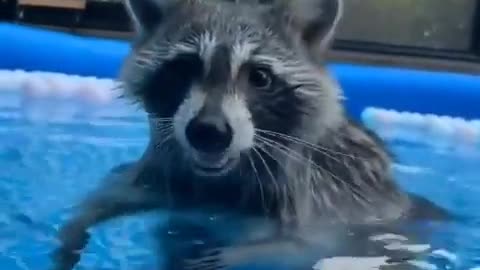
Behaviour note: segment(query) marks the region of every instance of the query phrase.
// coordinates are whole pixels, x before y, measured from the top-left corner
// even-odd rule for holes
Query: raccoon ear
[[[128,12],[135,26],[137,32],[148,32],[152,30],[160,24],[164,18],[167,7],[174,1],[172,0],[124,0]]]
[[[332,40],[337,26],[343,13],[343,0],[276,0],[273,5],[274,16],[277,16],[288,36],[295,38],[297,43],[315,55],[322,53],[330,46]]]

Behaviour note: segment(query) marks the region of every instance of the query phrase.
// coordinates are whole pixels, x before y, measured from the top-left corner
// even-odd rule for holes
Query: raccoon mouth
[[[202,176],[220,176],[225,174],[233,168],[235,164],[235,160],[225,153],[217,154],[213,154],[199,153],[197,152],[192,155],[193,168],[196,173]]]

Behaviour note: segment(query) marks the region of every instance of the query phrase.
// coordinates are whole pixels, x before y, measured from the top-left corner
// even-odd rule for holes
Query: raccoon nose
[[[217,115],[206,115],[204,116],[197,116],[191,120],[186,129],[186,135],[187,139],[196,150],[208,153],[216,153],[225,151],[231,144],[233,136],[232,128],[224,117]]]

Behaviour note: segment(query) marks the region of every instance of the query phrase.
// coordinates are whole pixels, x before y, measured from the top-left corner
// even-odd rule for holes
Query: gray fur
[[[109,181],[86,201],[84,210],[63,228],[63,245],[56,253],[57,270],[72,268],[80,257],[74,250],[83,248],[87,243],[89,227],[116,217],[159,208],[185,211],[197,209],[206,212],[217,211],[270,220],[278,229],[275,235],[288,231],[295,237],[302,234],[300,229],[292,230],[288,228],[304,228],[324,223],[353,225],[384,224],[408,218],[412,207],[409,196],[398,189],[392,178],[390,167],[391,159],[380,140],[364,128],[354,123],[345,115],[341,104],[342,94],[338,85],[322,66],[322,54],[330,42],[341,14],[342,4],[337,0],[262,1],[266,4],[204,0],[136,0],[135,6],[128,5],[139,34],[131,52],[123,67],[121,77],[126,96],[140,103],[149,112],[150,130],[150,144],[141,160],[112,173],[116,181]],[[198,175],[190,166],[192,154],[179,129],[179,111],[184,112],[183,118],[197,114],[208,105],[212,114],[229,114],[227,109],[238,110],[238,119],[230,115],[229,120],[234,127],[234,132],[243,134],[233,140],[238,147],[230,149],[229,155],[236,160],[235,167],[216,177]],[[267,92],[252,88],[247,78],[252,65],[267,66],[275,76]],[[178,68],[181,72],[169,73],[167,68]],[[248,136],[252,136],[252,144],[247,148]],[[223,99],[229,105],[219,106]]]

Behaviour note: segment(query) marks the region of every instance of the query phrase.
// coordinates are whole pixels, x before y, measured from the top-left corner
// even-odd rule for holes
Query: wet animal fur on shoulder
[[[175,0],[126,0],[128,10],[135,24],[138,35],[131,52],[124,64],[121,75],[126,97],[137,101],[148,113],[150,125],[150,145],[139,162],[113,172],[103,186],[83,203],[83,210],[63,227],[61,234],[62,246],[56,253],[57,269],[71,269],[80,257],[75,251],[84,247],[88,239],[87,229],[95,224],[117,217],[160,208],[187,209],[222,209],[254,216],[269,217],[281,224],[310,224],[323,220],[348,224],[383,223],[411,217],[419,217],[433,209],[440,214],[444,212],[425,200],[413,199],[397,187],[392,178],[390,157],[377,137],[348,118],[343,111],[341,89],[323,66],[323,56],[331,41],[342,12],[341,0],[259,1],[251,1]],[[422,200],[420,208],[415,204]]]

